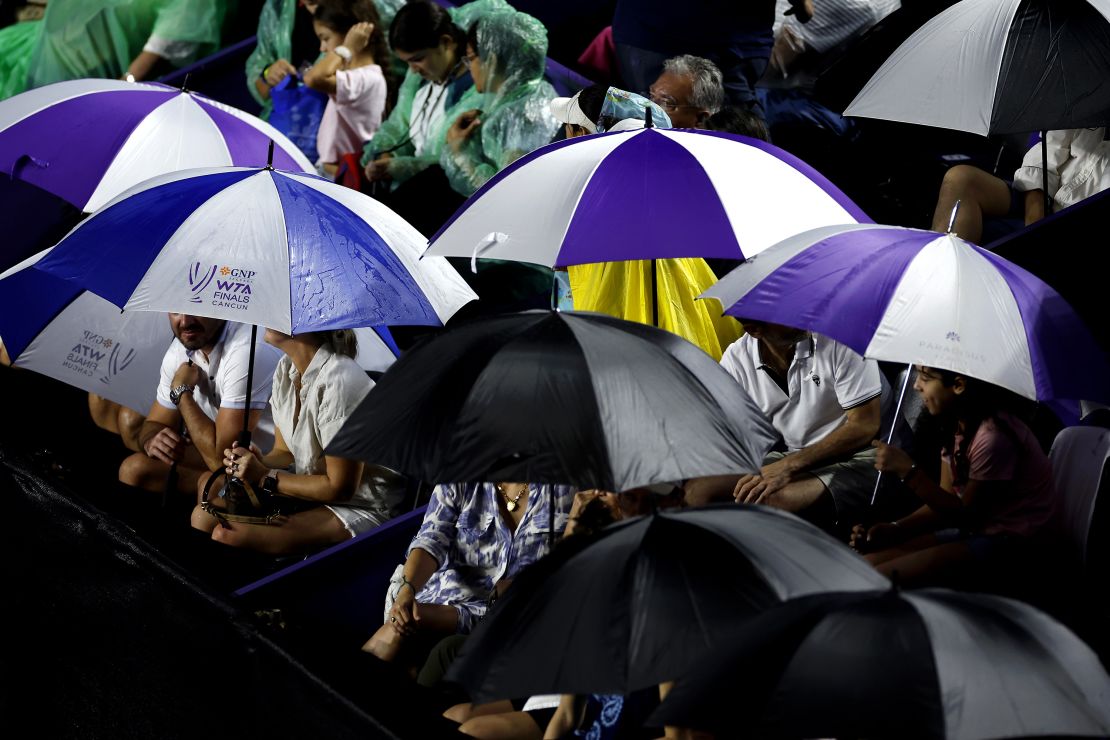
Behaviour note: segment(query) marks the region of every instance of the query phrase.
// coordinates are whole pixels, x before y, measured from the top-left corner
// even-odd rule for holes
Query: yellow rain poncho
[[[699,346],[716,360],[720,360],[725,348],[743,334],[741,327],[737,320],[722,315],[721,303],[714,299],[696,300],[697,296],[716,282],[716,278],[704,260],[699,258],[656,260],[659,327],[676,334]],[[652,324],[652,299],[651,260],[573,265],[568,271],[575,310],[594,311],[645,324]]]

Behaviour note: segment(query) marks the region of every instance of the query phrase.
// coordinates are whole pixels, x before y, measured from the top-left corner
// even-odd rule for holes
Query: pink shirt
[[[336,74],[336,92],[330,98],[322,117],[317,136],[317,148],[321,162],[336,163],[345,153],[361,153],[365,142],[371,139],[380,126],[386,102],[386,83],[380,65],[372,64],[348,70],[339,70]]]
[[[1055,499],[1051,464],[1030,429],[1020,420],[1007,413],[1002,413],[998,416],[1009,428],[1009,432],[1000,429],[994,419],[984,420],[980,425],[967,451],[968,479],[980,481],[1010,481],[1003,499],[992,502],[986,513],[983,534],[1004,533],[1028,537],[1046,526],[1052,517]],[[958,478],[954,456],[942,452],[942,461],[951,467],[957,492],[961,493],[966,482]],[[955,448],[958,456],[963,447],[964,437],[958,433],[955,438]]]

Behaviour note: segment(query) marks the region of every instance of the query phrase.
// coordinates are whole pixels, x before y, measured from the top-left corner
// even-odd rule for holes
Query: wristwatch
[[[276,469],[270,469],[261,481],[260,488],[267,493],[271,495],[278,495],[277,487],[278,483],[277,476],[279,471]]]
[[[169,394],[170,399],[174,406],[178,406],[181,398],[185,393],[190,393],[194,390],[195,386],[183,384],[173,389],[172,388]]]
[[[349,63],[352,59],[353,55],[352,51],[348,47],[341,45],[336,47],[333,51],[343,59],[344,61]]]

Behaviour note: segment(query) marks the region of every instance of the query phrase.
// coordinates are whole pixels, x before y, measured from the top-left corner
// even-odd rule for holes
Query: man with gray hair
[[[671,119],[672,125],[677,128],[704,128],[709,117],[719,111],[724,104],[725,96],[722,74],[719,68],[708,59],[686,54],[665,60],[663,71],[649,89],[650,99],[662,108]]]

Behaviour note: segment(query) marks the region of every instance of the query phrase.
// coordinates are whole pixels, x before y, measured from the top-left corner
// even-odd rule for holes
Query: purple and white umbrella
[[[87,212],[95,211],[124,191],[149,178],[185,168],[266,165],[269,141],[275,142],[274,165],[287,170],[314,172],[312,164],[285,136],[259,118],[191,92],[156,83],[129,83],[115,80],[85,79],[53,84],[17,95],[0,103],[0,172],[51,192]]]
[[[949,234],[874,224],[820,228],[793,236],[741,264],[702,296],[720,299],[728,315],[804,328],[829,336],[869,358],[944,368],[1001,386],[1026,397],[1039,400],[1110,400],[1110,365],[1081,320],[1058,293],[1035,276],[1003,258]]]
[[[420,260],[424,238],[402,218],[371,197],[315,176],[263,168],[216,168],[179,171],[151,179],[119,196],[76,227],[37,265],[37,269],[65,279],[127,310],[179,312],[268,327],[290,334],[333,329],[401,325],[440,325],[476,296],[445,259]]]
[[[820,226],[869,222],[869,218],[827,179],[799,159],[765,142],[717,132],[647,128],[633,131],[593,135],[551,144],[528,154],[501,171],[469,199],[431,241],[427,255],[514,260],[556,267],[596,262],[689,257],[744,259],[795,233]]]

